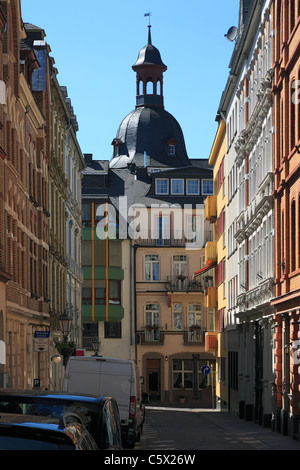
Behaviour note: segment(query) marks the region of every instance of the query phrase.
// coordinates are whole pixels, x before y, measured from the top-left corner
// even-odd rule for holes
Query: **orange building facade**
[[[275,288],[275,295],[271,302],[275,309],[274,352],[274,362],[275,376],[274,397],[276,413],[275,422],[278,431],[293,436],[299,435],[300,429],[299,423],[300,411],[300,359],[298,351],[300,343],[300,105],[299,89],[300,77],[300,5],[298,1],[292,0],[275,0],[274,5],[275,24],[273,108],[273,117],[275,128],[274,159],[273,165],[274,179],[275,254],[274,266]]]

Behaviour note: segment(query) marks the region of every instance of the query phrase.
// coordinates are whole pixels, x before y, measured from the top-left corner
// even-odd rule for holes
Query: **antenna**
[[[226,34],[223,36],[227,37],[228,40],[232,42],[236,39],[238,31],[236,27],[235,26],[231,26],[233,27],[230,27]]]

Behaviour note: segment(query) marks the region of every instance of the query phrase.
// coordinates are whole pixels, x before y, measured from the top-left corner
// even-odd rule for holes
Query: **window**
[[[156,216],[156,233],[157,245],[161,246],[164,245],[169,245],[170,243],[170,217],[169,215],[165,216]]]
[[[118,305],[122,304],[121,303],[121,281],[117,280],[109,280],[109,304]]]
[[[158,179],[156,179],[156,194],[169,194],[169,180],[165,178],[166,179],[160,178]]]
[[[159,279],[159,255],[149,254],[150,255],[145,255],[145,280],[148,281],[158,281]]]
[[[173,359],[173,389],[179,389],[183,388],[188,389],[192,389],[193,385],[193,360],[189,360]]]
[[[202,194],[205,195],[213,195],[213,180],[202,180]]]
[[[122,267],[122,241],[114,240],[109,240],[109,266],[116,267]]]
[[[180,195],[184,194],[184,180],[182,179],[172,179],[171,182],[171,192],[173,195],[176,194],[180,194]]]
[[[201,322],[202,324],[201,305],[199,304],[190,304],[188,307],[188,341],[201,341],[202,336],[201,335]]]
[[[116,322],[105,322],[104,324],[104,328],[105,338],[121,338],[121,322]]]
[[[90,241],[83,241],[82,246],[82,251],[81,255],[82,259],[82,266],[91,266],[92,264],[92,242]]]
[[[188,241],[188,242],[193,243],[198,246],[202,248],[202,235],[203,231],[201,229],[201,216],[192,215],[191,216],[187,216],[186,223],[187,221],[187,230],[186,237]]]
[[[186,184],[186,193],[189,195],[198,195],[199,193],[199,179],[187,179]]]
[[[168,147],[168,155],[170,156],[174,156],[175,154],[175,145],[169,144]]]
[[[95,280],[95,305],[105,305],[106,303],[106,281],[104,280]]]
[[[173,255],[173,276],[176,277],[184,279],[187,275],[187,256],[185,255]]]
[[[207,311],[207,331],[215,331],[215,309],[213,308],[208,308]]]
[[[148,341],[159,341],[160,337],[160,308],[159,304],[147,304],[146,307],[146,327],[145,340]]]
[[[84,226],[90,226],[91,220],[91,205],[89,204],[82,204],[82,221]]]
[[[82,305],[91,305],[92,303],[92,288],[90,287],[83,287],[82,290]]]
[[[173,306],[173,320],[174,330],[182,330],[183,328],[183,309],[182,304],[178,303],[175,303]]]

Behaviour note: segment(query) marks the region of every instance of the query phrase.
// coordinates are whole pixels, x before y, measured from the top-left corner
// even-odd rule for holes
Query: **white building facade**
[[[240,21],[237,38],[230,65],[231,71],[220,109],[225,114],[227,129],[228,206],[227,211],[228,254],[227,273],[228,339],[230,348],[234,351],[238,350],[238,389],[237,400],[230,401],[229,408],[243,417],[267,425],[271,423],[272,409],[272,382],[273,378],[272,361],[272,309],[269,304],[273,293],[273,257],[272,152],[273,129],[272,116],[272,44],[274,35],[271,11],[271,1],[266,1],[261,5],[257,2],[245,2],[240,2]],[[237,334],[230,335],[231,330]]]

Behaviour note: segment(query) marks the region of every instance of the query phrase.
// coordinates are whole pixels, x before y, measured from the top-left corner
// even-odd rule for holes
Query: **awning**
[[[216,265],[216,261],[209,261],[206,266],[205,266],[201,269],[195,272],[193,276],[194,277],[196,277],[204,273],[209,270]]]

